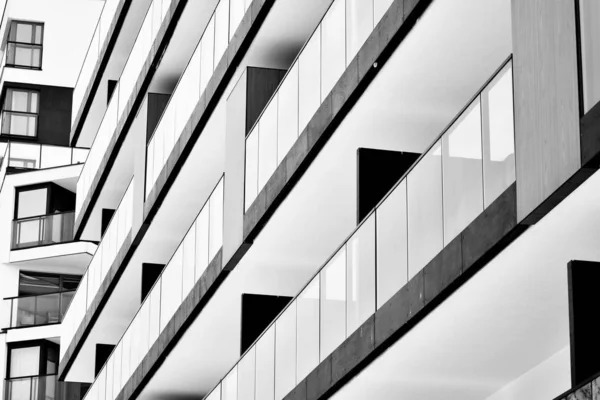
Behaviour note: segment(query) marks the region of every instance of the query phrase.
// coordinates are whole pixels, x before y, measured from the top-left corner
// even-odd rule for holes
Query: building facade
[[[0,290],[2,294],[0,360],[4,399],[118,400],[184,398],[216,400],[347,399],[600,399],[600,364],[596,355],[594,314],[600,305],[595,285],[600,274],[600,174],[600,69],[599,2],[584,0],[7,0],[0,29],[2,40],[0,171]]]

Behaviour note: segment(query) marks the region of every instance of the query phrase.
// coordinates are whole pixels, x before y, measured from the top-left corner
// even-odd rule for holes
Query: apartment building
[[[192,398],[213,400],[372,399],[600,399],[600,365],[596,356],[594,314],[600,305],[595,285],[600,273],[600,174],[600,74],[599,3],[585,0],[8,0],[2,23],[2,135],[4,150],[0,213],[4,330],[0,354],[5,399],[61,399],[114,400]]]
[[[96,250],[97,243],[74,239],[76,184],[90,149],[70,146],[70,139],[73,90],[103,5],[100,1],[62,0],[6,0],[1,3],[0,45],[0,222],[0,372],[2,376],[0,392],[3,399],[67,399],[82,398],[90,384],[58,381],[58,368],[61,340],[61,323],[82,277]]]

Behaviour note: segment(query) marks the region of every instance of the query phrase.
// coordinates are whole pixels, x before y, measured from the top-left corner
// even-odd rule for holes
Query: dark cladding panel
[[[569,313],[570,331],[571,369],[572,386],[575,387],[583,383],[600,371],[600,349],[597,344],[597,321],[595,317],[600,307],[600,293],[597,288],[597,284],[600,280],[600,262],[571,261],[568,266]]]
[[[245,352],[274,319],[285,307],[292,299],[292,297],[249,294],[242,294],[241,333],[241,355]]]
[[[285,70],[263,68],[247,67],[247,74],[246,117],[246,136],[260,115],[285,75],[287,71]]]
[[[359,148],[357,151],[357,224],[359,224],[368,214],[383,198],[405,173],[418,158],[420,154],[414,153],[365,148]]]

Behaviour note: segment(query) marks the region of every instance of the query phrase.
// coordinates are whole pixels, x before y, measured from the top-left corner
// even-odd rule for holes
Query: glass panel
[[[209,205],[207,203],[197,218],[196,223],[196,263],[195,280],[198,280],[207,266],[209,261],[209,253],[208,249],[209,241],[208,229],[209,219]]]
[[[168,265],[166,266],[161,279],[161,289],[162,295],[160,321],[160,329],[163,330],[181,303],[182,277],[182,250],[180,246],[177,250]]]
[[[221,400],[237,400],[237,383],[238,379],[237,372],[237,367],[236,365],[223,380],[221,386],[222,393],[221,394]]]
[[[277,152],[277,164],[281,162],[297,139],[298,135],[298,65],[296,62],[281,85],[278,92],[278,101]]]
[[[444,243],[447,244],[453,239],[478,215],[483,211],[483,195],[481,141],[481,111],[479,97],[469,107],[445,134],[442,139],[443,161],[442,159],[443,174],[444,234]]]
[[[26,297],[14,300],[17,302],[17,327],[24,326],[30,326],[35,325],[35,317],[36,297],[32,296],[33,297]]]
[[[369,317],[375,312],[375,216],[373,213],[361,226],[347,243],[347,326],[346,330],[347,334],[353,332]]]
[[[215,40],[215,19],[212,17],[205,31],[201,41],[201,56],[200,79],[200,95],[203,93],[213,74],[214,68],[214,60],[213,60]]]
[[[67,165],[71,165],[71,148],[67,147],[49,146],[41,146],[41,168],[48,168]]]
[[[319,276],[318,274],[311,282],[299,295],[296,300],[297,308],[297,380],[298,382],[305,378],[319,363],[319,301],[320,297]]]
[[[238,363],[238,400],[254,400],[255,386],[255,348],[253,345]]]
[[[234,36],[235,32],[245,13],[245,0],[230,0],[230,21],[231,27],[229,35],[230,39]]]
[[[215,42],[214,61],[215,65],[218,65],[228,45],[229,31],[229,1],[225,0],[221,0],[218,5],[215,12]]]
[[[33,25],[24,23],[17,23],[16,26],[16,36],[14,40],[18,42],[27,43],[32,43],[33,41]]]
[[[376,212],[377,220],[377,307],[380,307],[407,282],[408,275],[407,228],[406,180],[403,180],[379,207]]]
[[[344,246],[329,262],[320,273],[321,284],[320,293],[321,297],[320,312],[320,361],[324,359],[345,339],[346,335],[345,325],[346,319],[346,247]]]
[[[256,125],[246,140],[245,179],[245,210],[247,211],[250,206],[255,199],[258,193],[258,125]]]
[[[408,216],[408,233],[409,279],[424,267],[443,247],[442,189],[441,147],[439,141],[416,165],[407,178]]]
[[[114,360],[113,381],[113,399],[116,399],[122,387],[121,375],[122,355],[122,345],[119,343],[116,347],[113,356]]]
[[[373,5],[372,1],[358,0],[346,0],[346,42],[346,66],[350,63],[369,35],[373,30]]]
[[[321,51],[320,47],[320,26],[319,26],[303,50],[299,58],[299,125],[299,132],[302,132],[320,105],[320,89],[321,85],[320,80],[320,55]]]
[[[512,72],[512,65],[509,63],[488,86],[482,93],[483,137],[484,172],[484,207],[487,207],[515,181],[514,126],[513,97]]]
[[[210,206],[209,211],[210,215],[209,224],[209,263],[214,258],[219,250],[222,246],[223,234],[223,180],[221,180],[216,188],[210,198]]]
[[[374,27],[378,24],[380,20],[387,11],[388,10],[390,5],[392,4],[393,0],[374,0]]]
[[[45,215],[47,211],[47,188],[40,188],[40,189],[21,191],[18,192],[17,218],[20,219],[35,216]]]
[[[275,374],[275,399],[282,399],[296,384],[296,302],[293,302],[276,321],[276,338],[275,363],[276,367]]]
[[[60,309],[61,321],[64,316],[75,294],[75,290],[70,292],[65,292],[61,293],[61,311]]]
[[[194,278],[195,274],[195,234],[196,230],[194,225],[188,232],[183,242],[183,273],[182,284],[183,288],[182,295],[183,300],[188,294],[192,288],[195,282]]]
[[[221,385],[219,384],[213,391],[209,396],[207,396],[206,400],[221,400]]]
[[[160,330],[160,313],[161,285],[161,280],[155,284],[155,285],[151,291],[149,297],[150,302],[149,321],[149,344],[151,347],[158,338]]]
[[[40,346],[32,346],[34,347],[29,347],[13,349],[10,350],[10,371],[9,378],[38,375],[39,374],[40,354]]]
[[[322,80],[321,85],[321,100],[326,97],[344,71],[346,63],[345,56],[346,43],[345,42],[345,0],[335,0],[331,7],[325,16],[321,24],[322,33],[321,40],[322,45],[321,56],[321,74]]]
[[[597,22],[600,17],[600,3],[596,1],[579,0],[580,36],[582,60],[581,64],[582,70],[584,113],[590,110],[600,99],[600,39],[600,26]]]
[[[35,323],[36,325],[56,323],[60,323],[59,314],[59,300],[60,296],[58,292],[54,294],[51,294],[40,296],[36,298],[36,308]]]
[[[275,346],[274,339],[274,328],[272,325],[264,334],[256,344],[256,380],[255,385],[256,393],[255,395],[256,399],[265,400],[274,400],[274,366],[275,358],[274,350]]]
[[[262,189],[275,170],[277,166],[277,96],[275,96],[265,110],[259,121],[259,140],[258,144],[259,148],[258,169],[258,191]]]

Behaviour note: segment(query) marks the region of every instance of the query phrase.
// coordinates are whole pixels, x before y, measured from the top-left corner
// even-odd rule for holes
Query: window
[[[25,218],[44,215],[48,213],[48,187],[43,187],[29,190],[19,190],[17,193],[17,202],[16,219],[20,219]]]
[[[35,69],[41,69],[43,32],[43,24],[17,21],[12,21],[11,23],[7,46],[7,66],[19,67]]]
[[[7,89],[4,101],[2,115],[1,133],[11,135],[33,137],[37,136],[37,126],[39,103],[39,93],[35,91],[19,89]]]

